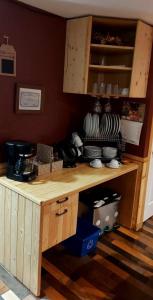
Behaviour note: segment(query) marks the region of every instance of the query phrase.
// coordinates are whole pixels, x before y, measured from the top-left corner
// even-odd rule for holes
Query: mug
[[[100,159],[95,159],[90,162],[90,166],[96,168],[100,168],[104,167],[104,166]]]
[[[114,159],[112,159],[108,164],[107,162],[107,167],[112,168],[118,168],[122,165],[121,164],[118,160]]]
[[[128,96],[129,92],[129,88],[123,88],[121,91],[121,95],[126,96]]]

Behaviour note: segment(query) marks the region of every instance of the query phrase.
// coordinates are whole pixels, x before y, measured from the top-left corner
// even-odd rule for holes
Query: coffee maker
[[[11,179],[18,181],[28,182],[29,181],[33,180],[36,176],[36,172],[34,168],[32,157],[36,155],[36,149],[34,145],[28,142],[23,141],[19,141],[13,140],[15,141],[7,141],[5,144],[6,155],[7,161],[7,171],[6,176]]]

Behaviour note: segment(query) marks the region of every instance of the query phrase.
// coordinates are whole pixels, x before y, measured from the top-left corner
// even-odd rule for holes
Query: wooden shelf
[[[145,98],[146,94],[151,52],[153,37],[153,30],[151,26],[141,21],[125,19],[98,17],[90,16],[67,20],[68,28],[66,35],[65,59],[64,76],[63,91],[68,93],[85,94],[92,90],[93,83],[100,81],[113,84],[118,83],[121,88],[129,87],[129,95],[126,97],[137,98]],[[96,32],[100,37],[106,36],[109,31],[110,36],[118,36],[124,42],[125,40],[125,45],[100,44],[97,39],[98,35],[94,36]]]
[[[97,97],[102,98],[115,98],[116,99],[121,98],[125,98],[129,97],[129,95],[125,95],[127,96],[123,95],[119,94],[119,95],[112,94],[108,95],[106,94],[96,93],[88,92],[88,94],[89,96],[99,98]]]
[[[109,72],[119,72],[117,71],[121,72],[132,71],[132,68],[131,67],[115,66],[111,66],[95,65],[89,65],[89,69],[94,71]]]
[[[123,46],[109,45],[96,44],[92,44],[90,45],[91,49],[92,50],[93,50],[97,52],[104,53],[108,53],[106,54],[112,53],[119,54],[124,53],[122,54],[131,53],[134,51],[134,47],[127,46]]]

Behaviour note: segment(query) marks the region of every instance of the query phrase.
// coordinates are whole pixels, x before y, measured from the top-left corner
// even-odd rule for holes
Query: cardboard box
[[[55,160],[57,161],[52,161],[51,164],[51,172],[56,172],[54,171],[61,170],[63,167],[63,160]]]
[[[35,161],[34,164],[36,171],[38,176],[43,175],[50,175],[51,169],[51,165],[50,163],[46,163],[40,162]]]

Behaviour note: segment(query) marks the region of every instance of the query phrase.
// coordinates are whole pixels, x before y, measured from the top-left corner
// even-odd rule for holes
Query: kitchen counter
[[[79,197],[79,193],[82,191],[100,184],[113,189],[123,195],[119,207],[119,223],[129,228],[134,228],[135,217],[138,207],[138,190],[139,166],[135,163],[130,163],[127,165],[123,165],[117,169],[111,169],[107,168],[97,169],[92,168],[85,164],[81,164],[72,169],[63,169],[46,177],[37,177],[34,181],[27,183],[19,182],[8,179],[4,176],[0,177],[0,218],[1,222],[0,231],[0,264],[14,276],[22,282],[34,295],[39,296],[41,287],[41,270],[42,266],[48,270],[50,265],[43,264],[43,253],[47,250],[76,233]]]
[[[42,176],[37,178],[31,182],[26,183],[14,181],[9,179],[5,176],[0,177],[0,183],[6,187],[31,200],[37,204],[40,205],[48,204],[49,201],[55,200],[62,196],[64,197],[65,195],[76,192],[79,192],[94,186],[100,184],[118,177],[137,169],[138,165],[135,163],[130,163],[127,165],[123,165],[117,169],[112,169],[105,167],[100,169],[96,169],[92,168],[86,164],[80,164],[75,168],[71,168],[63,169],[54,173],[49,176]]]

